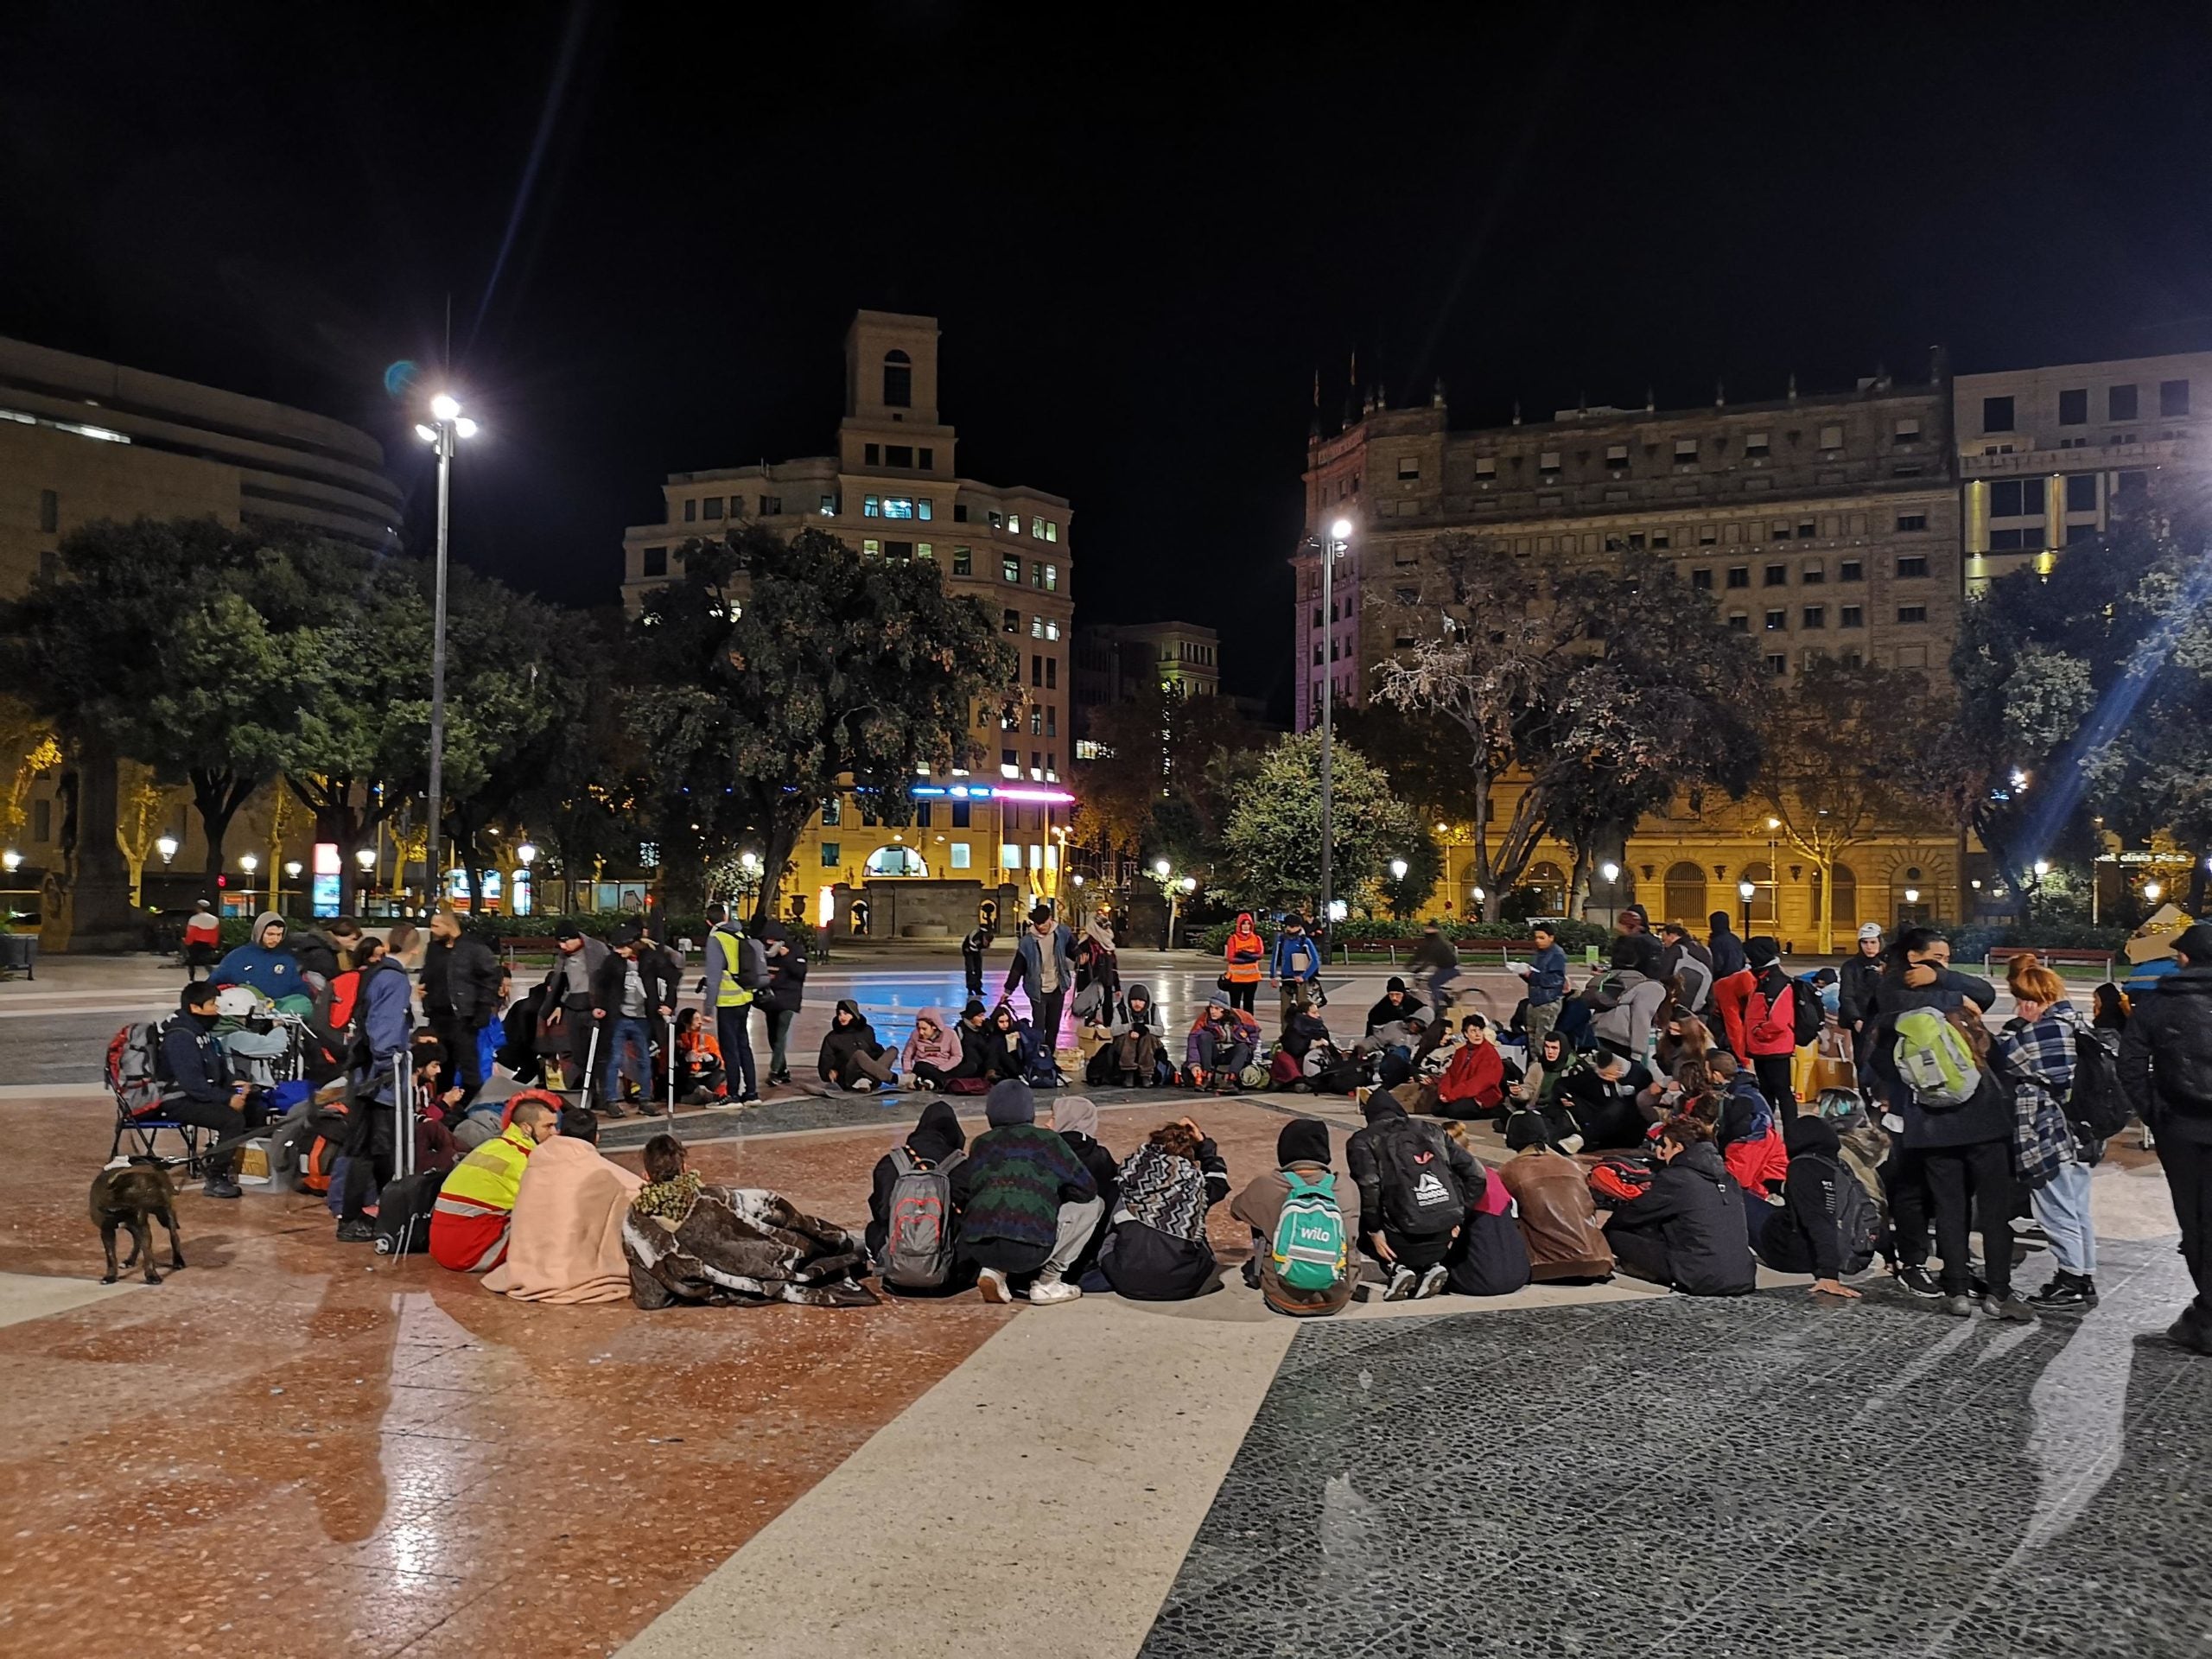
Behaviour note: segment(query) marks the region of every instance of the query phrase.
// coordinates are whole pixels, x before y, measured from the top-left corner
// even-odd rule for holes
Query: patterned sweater
[[[960,1230],[964,1239],[997,1239],[1048,1249],[1058,1237],[1058,1212],[1063,1201],[1082,1202],[1097,1196],[1094,1179],[1066,1141],[1058,1133],[1028,1122],[990,1129],[973,1141],[964,1160],[952,1172],[953,1198],[961,1212]]]

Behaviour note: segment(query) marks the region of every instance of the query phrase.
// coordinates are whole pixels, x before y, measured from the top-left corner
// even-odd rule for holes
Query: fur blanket
[[[677,1180],[645,1186],[633,1200],[623,1220],[621,1240],[632,1299],[640,1308],[655,1309],[675,1304],[745,1305],[785,1300],[810,1306],[866,1306],[878,1300],[855,1280],[867,1269],[868,1258],[861,1240],[834,1224],[804,1213],[772,1191],[706,1185],[689,1173]]]
[[[485,1279],[485,1288],[520,1300],[572,1305],[619,1301],[629,1293],[629,1274],[621,1242],[623,1224],[632,1198],[644,1184],[637,1175],[602,1157],[594,1147],[582,1140],[556,1137],[539,1143],[524,1169],[514,1205],[506,1259]]]

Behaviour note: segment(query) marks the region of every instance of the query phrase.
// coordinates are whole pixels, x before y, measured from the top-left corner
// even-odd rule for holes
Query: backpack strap
[[[923,1166],[912,1153],[908,1147],[902,1142],[893,1148],[890,1154],[897,1176],[902,1178],[920,1173]]]
[[[967,1154],[964,1150],[955,1150],[934,1166],[935,1172],[941,1175],[949,1175],[951,1171],[966,1160]]]

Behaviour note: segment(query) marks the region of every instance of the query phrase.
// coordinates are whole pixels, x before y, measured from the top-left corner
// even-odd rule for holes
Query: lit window
[[[912,519],[916,517],[915,504],[913,498],[887,497],[882,500],[882,516],[887,518],[902,519]]]
[[[1041,540],[1044,536],[1044,521],[1041,516],[1033,515],[1031,520],[1031,535]]]
[[[1046,578],[1044,585],[1047,592],[1057,592],[1057,565],[1048,563],[1045,568]]]
[[[954,550],[952,569],[955,575],[972,575],[972,548],[966,546],[956,546]]]
[[[1046,520],[1045,538],[1048,543],[1057,543],[1057,521]]]
[[[876,518],[881,516],[880,498],[873,494],[863,497],[863,516],[867,518]]]
[[[879,539],[868,538],[863,540],[863,552],[865,556],[880,556],[882,550],[882,543]]]
[[[820,867],[826,869],[834,869],[841,864],[841,842],[824,841],[820,843]]]
[[[1020,846],[1014,843],[1002,843],[1000,849],[1000,863],[1002,868],[1014,870],[1022,868],[1022,857]],[[1008,777],[1019,777],[1018,768],[1009,767],[1004,769]]]
[[[1002,556],[1002,580],[1019,586],[1022,579],[1022,562],[1018,556]]]
[[[960,871],[971,868],[971,849],[969,843],[963,842],[950,844],[948,867]]]
[[[1060,625],[1056,619],[1047,618],[1046,621],[1046,638],[1049,640],[1058,640],[1060,637]]]
[[[1045,618],[1040,614],[1033,614],[1031,618],[1030,633],[1032,638],[1042,639],[1045,636]]]
[[[1764,613],[1764,630],[1770,632],[1785,630],[1787,626],[1786,612],[1780,609],[1770,609]]]
[[[1018,635],[1020,632],[1020,614],[1017,610],[1007,608],[1002,612],[1002,626],[1004,632]]]
[[[1046,566],[1042,561],[1033,561],[1031,566],[1032,585],[1039,589],[1045,588],[1045,573]]]
[[[931,498],[919,498],[917,502],[917,517],[923,521],[931,521],[933,515],[933,505]]]
[[[926,542],[918,543],[916,549],[916,556],[921,559],[934,560],[933,544]]]

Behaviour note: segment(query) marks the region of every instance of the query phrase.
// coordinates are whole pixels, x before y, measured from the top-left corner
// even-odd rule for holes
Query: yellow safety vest
[[[475,1147],[453,1168],[440,1188],[440,1200],[458,1200],[454,1212],[466,1214],[471,1206],[477,1211],[512,1211],[532,1145],[524,1130],[510,1125],[500,1135]]]
[[[710,947],[720,951],[721,968],[719,976],[709,976],[718,987],[715,1006],[719,1007],[741,1007],[749,1006],[754,999],[755,992],[739,984],[738,971],[742,961],[742,945],[724,928],[717,926],[709,934]]]

